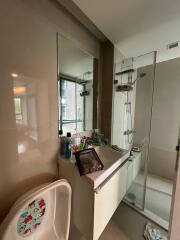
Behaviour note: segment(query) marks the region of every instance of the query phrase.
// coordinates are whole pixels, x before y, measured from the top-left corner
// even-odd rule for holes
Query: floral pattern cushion
[[[17,226],[17,230],[18,234],[22,237],[27,237],[34,233],[37,228],[39,227],[42,222],[44,214],[45,214],[46,206],[45,202],[43,198],[37,198],[37,199],[31,202],[22,212],[18,220]]]

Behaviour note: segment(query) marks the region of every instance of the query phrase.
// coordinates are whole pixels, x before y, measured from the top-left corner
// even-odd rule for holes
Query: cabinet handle
[[[175,170],[177,173],[179,168],[179,164],[180,150],[180,146],[176,146],[176,150],[177,154],[176,152],[176,159]]]
[[[94,190],[94,191],[97,195],[103,187],[107,182],[109,182],[110,179],[114,176],[116,172],[118,172],[121,167],[122,169],[122,166],[128,161],[128,157],[115,171],[114,169],[114,173],[113,171],[108,178],[107,178],[95,189]]]

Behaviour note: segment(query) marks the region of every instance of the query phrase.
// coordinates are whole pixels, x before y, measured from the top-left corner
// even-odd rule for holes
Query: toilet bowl
[[[20,240],[24,239],[29,240],[68,240],[70,223],[71,201],[71,188],[69,184],[66,180],[60,180],[50,183],[44,184],[36,188],[31,190],[18,199],[12,207],[9,213],[5,219],[0,227],[0,240]]]

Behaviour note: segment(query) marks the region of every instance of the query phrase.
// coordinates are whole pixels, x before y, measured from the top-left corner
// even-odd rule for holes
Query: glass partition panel
[[[144,209],[147,172],[147,168],[149,148],[150,138],[151,121],[153,97],[154,85],[155,52],[153,52],[138,57],[125,59],[119,63],[115,64],[114,98],[113,128],[112,143],[122,148],[131,150],[131,155],[128,162],[127,177],[127,193],[125,197],[125,201],[141,209]]]

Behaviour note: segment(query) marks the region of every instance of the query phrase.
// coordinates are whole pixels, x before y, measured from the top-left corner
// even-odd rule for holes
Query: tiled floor
[[[118,225],[115,221],[111,220],[101,236],[99,240],[129,240],[128,236],[121,230],[123,229],[120,229]]]
[[[149,221],[144,217],[135,211],[130,208],[126,205],[122,203],[119,207],[115,213],[104,231],[99,239],[100,240],[144,240],[143,233],[145,224]],[[78,231],[73,228],[71,228],[69,240],[85,240],[78,232]]]

